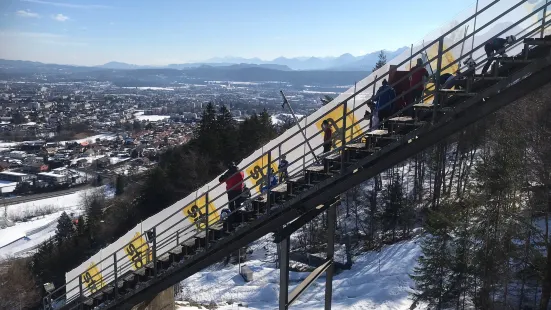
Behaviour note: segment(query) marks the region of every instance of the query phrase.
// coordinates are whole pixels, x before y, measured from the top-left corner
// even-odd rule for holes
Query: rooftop
[[[7,171],[2,171],[4,172],[0,172],[0,174],[8,175],[19,176],[26,176],[27,174],[17,172]]]

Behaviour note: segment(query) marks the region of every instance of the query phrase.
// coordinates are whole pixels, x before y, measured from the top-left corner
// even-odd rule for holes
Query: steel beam
[[[330,310],[332,301],[332,285],[334,270],[334,251],[335,235],[336,213],[336,204],[332,204],[329,208],[327,212],[328,218],[327,241],[327,259],[330,263],[327,269],[326,281],[325,294],[325,310]]]
[[[282,229],[275,233],[274,234],[274,243],[280,243],[283,239],[288,238],[292,234],[319,215],[329,208],[329,204],[324,204],[322,207],[316,208],[309,211],[288,224]]]
[[[289,260],[290,242],[290,238],[288,237],[284,239],[279,243],[280,256],[279,254],[280,278],[280,283],[279,306],[279,310],[288,310],[288,292],[289,270]]]
[[[310,273],[305,280],[304,280],[289,294],[289,298],[288,305],[289,306],[300,297],[300,296],[312,283],[316,281],[316,279],[332,265],[332,259],[328,259],[325,263],[320,266]]]

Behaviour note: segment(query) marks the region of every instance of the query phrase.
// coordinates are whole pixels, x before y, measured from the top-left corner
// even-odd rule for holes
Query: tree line
[[[217,108],[211,102],[206,107],[189,143],[171,148],[160,155],[158,164],[143,177],[135,178],[117,177],[115,189],[116,196],[112,199],[106,199],[103,190],[89,193],[82,197],[84,212],[78,219],[77,225],[65,212],[59,217],[55,237],[39,246],[35,254],[29,259],[17,260],[19,267],[24,266],[30,271],[26,275],[26,291],[35,292],[36,298],[27,298],[21,305],[23,309],[37,307],[40,301],[39,297],[45,293],[40,284],[51,282],[57,287],[64,285],[66,272],[74,268],[109,244],[115,241],[141,221],[155,214],[190,194],[225,170],[226,163],[244,158],[266,143],[280,134],[286,128],[273,125],[269,114],[265,111],[259,114],[253,114],[241,122],[237,122],[225,106]],[[9,294],[0,295],[0,299],[12,300]],[[0,294],[5,287],[6,283],[0,283]]]

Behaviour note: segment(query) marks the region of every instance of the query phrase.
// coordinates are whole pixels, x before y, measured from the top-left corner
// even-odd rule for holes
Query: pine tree
[[[63,212],[58,220],[56,231],[55,238],[58,244],[62,243],[65,240],[70,237],[74,234],[74,229],[73,224],[71,218],[65,213],[67,212]]]
[[[378,60],[373,69],[372,70],[373,72],[383,67],[387,63],[387,59],[386,55],[382,49],[378,55]]]
[[[224,162],[237,161],[239,152],[238,147],[239,142],[237,129],[236,122],[233,118],[230,111],[224,106],[222,106],[219,114],[216,120],[219,143],[220,151],[220,158],[217,158]]]
[[[322,103],[322,105],[326,105],[327,104],[333,100],[335,99],[333,97],[328,95],[324,95],[324,97],[320,98],[320,100]]]
[[[195,130],[194,139],[194,143],[203,154],[208,154],[214,158],[219,158],[219,134],[217,130],[217,117],[215,108],[213,103],[209,102],[203,112],[201,120]]]
[[[382,219],[385,232],[386,231],[392,230],[392,241],[394,242],[396,239],[396,233],[404,205],[405,201],[402,184],[399,178],[395,177],[393,181],[387,185],[383,193],[383,212]]]
[[[116,179],[115,190],[115,195],[117,195],[118,196],[123,194],[124,193],[125,183],[124,176],[121,175],[117,175]]]
[[[425,227],[428,235],[421,242],[422,255],[418,258],[418,266],[414,268],[414,272],[410,276],[415,282],[416,286],[416,290],[413,294],[414,303],[423,302],[428,303],[429,308],[441,309],[445,309],[451,306],[455,300],[450,296],[449,277],[451,272],[450,249],[451,238],[450,233],[452,225],[448,220],[449,215],[444,212],[433,211],[430,214]]]

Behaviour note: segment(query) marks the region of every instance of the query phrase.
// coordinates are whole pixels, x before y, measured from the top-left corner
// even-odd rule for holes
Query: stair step
[[[475,96],[476,94],[477,93],[467,92],[463,90],[442,89],[441,89],[437,92],[444,94],[456,96]]]
[[[501,63],[519,63],[517,64],[525,63],[529,63],[533,62],[533,60],[527,59],[522,59],[511,57],[503,57],[498,59]]]
[[[474,75],[475,79],[480,80],[503,80],[507,78],[507,77],[496,76],[486,75]]]
[[[525,38],[523,43],[528,45],[543,46],[551,46],[551,40],[548,38]]]

